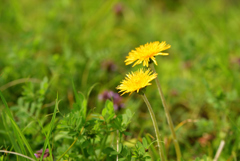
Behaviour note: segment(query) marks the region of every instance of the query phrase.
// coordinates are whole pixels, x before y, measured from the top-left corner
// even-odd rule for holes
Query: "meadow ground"
[[[240,160],[240,147],[239,136],[240,129],[239,106],[240,83],[240,47],[239,29],[240,23],[240,3],[236,0],[221,0],[217,1],[197,0],[193,1],[179,0],[141,0],[112,0],[84,1],[62,0],[43,1],[15,0],[2,0],[0,6],[0,87],[2,100],[0,106],[1,119],[0,124],[0,160],[28,160],[20,155],[21,154],[34,160],[38,157],[48,160],[116,160],[158,160],[159,156],[153,124],[147,107],[140,95],[134,93],[130,95],[126,94],[120,97],[116,88],[129,72],[142,68],[141,64],[134,66],[125,64],[126,57],[130,51],[149,42],[164,41],[172,46],[167,51],[169,56],[156,56],[157,66],[155,66],[165,99],[171,115],[180,147],[183,160],[204,160],[235,161]],[[162,102],[159,96],[156,84],[152,81],[152,85],[147,87],[145,93],[154,111],[162,140],[164,155],[167,160],[175,161],[177,157]],[[16,154],[4,153],[4,149]],[[222,145],[222,151],[218,154]],[[40,150],[45,150],[45,154]]]

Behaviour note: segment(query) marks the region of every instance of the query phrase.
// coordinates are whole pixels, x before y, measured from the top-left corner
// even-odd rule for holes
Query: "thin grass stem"
[[[225,143],[225,142],[223,139],[220,144],[216,154],[213,160],[214,161],[218,161],[218,159],[224,147]]]
[[[151,106],[145,94],[142,94],[141,96],[146,104],[148,108],[153,124],[157,140],[158,147],[159,153],[161,160],[161,161],[165,161],[163,146],[161,146],[161,141],[160,134],[157,123],[155,116],[155,115]]]
[[[160,97],[161,97],[162,102],[165,112],[166,117],[168,122],[171,133],[172,133],[173,141],[175,148],[177,156],[177,161],[181,161],[181,152],[180,148],[176,135],[174,128],[174,127],[169,111],[167,107],[165,99],[162,91],[158,77],[155,80],[156,82]],[[156,71],[153,63],[150,63],[150,66],[154,73],[156,73]]]
[[[1,153],[7,153],[12,154],[26,158],[32,161],[36,161],[36,160],[25,155],[15,152],[3,150],[0,150]]]
[[[99,160],[94,147],[96,146],[94,146],[95,142],[95,139],[93,139],[93,145],[92,143],[93,147],[94,153],[96,160],[97,161]]]

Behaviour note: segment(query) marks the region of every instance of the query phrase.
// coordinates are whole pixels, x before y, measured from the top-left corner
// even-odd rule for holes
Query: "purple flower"
[[[114,8],[114,14],[115,12],[116,16],[122,16],[123,14],[123,5],[121,3],[117,3],[114,7],[113,10]]]
[[[33,154],[36,156],[36,158],[40,158],[42,154],[43,150],[42,148],[41,150],[40,150]],[[43,158],[47,158],[49,155],[49,149],[46,149],[44,153],[44,154]]]
[[[99,93],[98,98],[100,101],[104,101],[109,100],[113,101],[115,111],[120,110],[122,108],[124,108],[124,104],[122,102],[122,96],[121,98],[119,94],[112,91],[104,90],[106,91],[103,91],[100,95]]]

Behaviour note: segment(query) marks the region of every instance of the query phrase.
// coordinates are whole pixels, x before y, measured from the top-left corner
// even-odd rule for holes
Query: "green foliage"
[[[131,149],[126,146],[124,146],[121,142],[122,135],[126,133],[126,130],[130,122],[133,115],[129,109],[126,112],[126,114],[116,116],[113,105],[113,102],[107,100],[104,108],[102,111],[102,115],[90,113],[87,114],[82,112],[85,107],[81,103],[87,101],[83,95],[80,95],[83,97],[78,97],[78,94],[75,89],[75,97],[76,101],[75,105],[70,113],[63,117],[61,123],[58,128],[62,131],[66,131],[68,135],[75,139],[74,143],[67,150],[63,155],[61,155],[59,159],[63,157],[64,158],[72,158],[80,160],[84,158],[94,158],[97,160],[106,157],[107,160],[110,160],[118,156],[120,160],[129,160],[132,156]],[[115,150],[113,147],[109,146],[109,139],[112,134],[119,134],[117,136],[120,141],[119,145],[117,145],[119,149]],[[80,149],[81,153],[73,155],[71,154],[67,155],[66,153],[71,149],[75,149],[74,145],[75,143]]]
[[[105,107],[102,111],[102,116],[103,116],[105,121],[108,123],[112,120],[115,115],[114,111],[113,104],[111,101],[107,100],[105,104]]]
[[[75,96],[76,103],[73,104],[73,108],[79,111],[80,112],[80,116],[84,117],[83,118],[83,122],[85,122],[86,118],[86,113],[87,109],[86,105],[87,107],[87,101],[84,97],[83,94],[80,93],[78,94],[74,85],[73,83],[74,96]]]
[[[144,161],[148,159],[150,159],[152,158],[148,155],[146,155],[146,151],[147,152],[149,147],[146,139],[144,138],[142,139],[142,143],[139,142],[139,140],[135,146],[134,152],[133,153],[133,157],[137,159],[137,160]]]
[[[11,109],[15,112],[15,116],[22,119],[21,120],[20,125],[22,128],[26,126],[29,122],[33,120],[37,120],[41,115],[42,108],[45,97],[45,95],[48,89],[49,83],[48,84],[48,79],[45,77],[38,87],[40,89],[36,89],[36,86],[32,83],[27,83],[27,84],[23,86],[23,89],[22,96],[18,98],[17,104],[16,105],[11,107]]]
[[[119,160],[127,160],[131,159],[133,153],[130,148],[125,145],[123,146],[121,139],[126,130],[128,125],[131,121],[132,116],[133,116],[130,110],[127,110],[127,114],[118,115],[117,118],[114,110],[112,101],[106,101],[105,107],[102,111],[102,115],[96,115],[96,116],[92,113],[86,114],[86,112],[83,112],[86,107],[87,101],[83,95],[79,95],[75,91],[75,96],[76,102],[73,106],[73,110],[68,114],[64,116],[57,129],[54,130],[63,132],[66,131],[65,135],[66,134],[70,136],[75,140],[66,151],[58,158],[69,158],[77,160],[83,160],[89,158],[95,158],[96,160],[106,158],[110,160],[113,158],[119,157]],[[21,131],[18,126],[13,119],[11,112],[7,105],[1,92],[0,95],[6,107],[2,116],[5,127],[5,129],[10,135],[9,136],[15,151],[23,154],[27,155],[26,151],[24,147],[25,145],[34,159],[33,151],[32,151],[31,147]],[[46,138],[44,142],[43,148],[40,160],[43,160],[45,150],[48,148],[50,157],[46,160],[53,160],[52,144],[52,133],[55,127],[56,116],[58,109],[58,99],[57,97],[52,119],[47,129],[47,133],[44,134]],[[119,135],[117,140],[118,144],[116,150],[109,145],[108,138],[114,133]],[[6,116],[10,119],[14,133],[11,133],[6,121]],[[74,153],[66,154],[72,147],[75,151],[80,147],[81,153],[77,154],[78,153],[72,154]],[[19,140],[19,144],[16,144],[14,140],[15,136]],[[136,149],[133,151],[138,153],[138,151],[142,149]],[[144,144],[146,144],[146,140],[144,140]],[[75,143],[79,146],[74,146]]]
[[[204,156],[200,158],[198,157],[193,161],[210,161],[212,159],[209,159],[205,154]],[[201,160],[201,158],[202,158],[202,159]]]

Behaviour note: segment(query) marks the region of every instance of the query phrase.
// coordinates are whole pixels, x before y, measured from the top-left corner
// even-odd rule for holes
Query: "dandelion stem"
[[[157,86],[162,102],[165,112],[166,117],[171,131],[173,139],[173,141],[175,148],[177,156],[177,161],[181,161],[181,152],[178,142],[175,131],[174,132],[174,127],[169,111],[167,107],[165,99],[163,93],[161,89],[160,83],[158,77],[155,79]],[[153,63],[150,63],[150,66],[154,73],[156,73],[156,71]]]
[[[159,153],[161,160],[161,161],[165,161],[164,153],[163,148],[161,145],[161,141],[160,134],[157,123],[155,116],[155,115],[151,106],[145,94],[143,94],[141,95],[148,108],[153,124],[155,131],[158,145]]]

